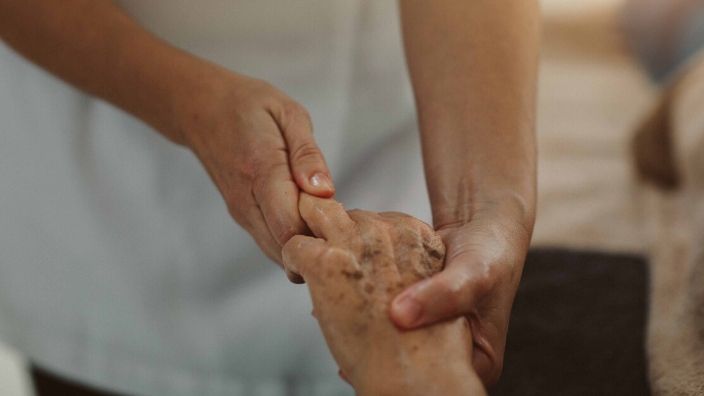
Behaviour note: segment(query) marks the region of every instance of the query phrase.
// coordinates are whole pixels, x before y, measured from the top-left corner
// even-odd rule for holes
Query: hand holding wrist
[[[250,233],[265,254],[275,262],[281,263],[281,247],[293,236],[306,233],[307,229],[298,212],[298,198],[301,191],[327,198],[335,194],[332,179],[322,154],[313,137],[311,120],[305,108],[271,85],[263,81],[243,76],[197,59],[185,60],[180,68],[185,76],[182,81],[172,86],[170,99],[173,110],[172,128],[177,139],[191,150],[201,162],[223,197],[229,211],[234,220]],[[301,281],[295,274],[288,274],[292,281]]]

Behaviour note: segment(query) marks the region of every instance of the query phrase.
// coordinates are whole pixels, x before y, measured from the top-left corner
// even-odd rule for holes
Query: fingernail
[[[399,301],[395,302],[394,310],[398,319],[406,326],[411,326],[417,323],[421,316],[422,312],[422,307],[413,297],[409,296],[403,296]]]
[[[333,190],[333,186],[331,181],[328,176],[322,173],[315,173],[310,179],[311,185],[317,188],[329,190]]]

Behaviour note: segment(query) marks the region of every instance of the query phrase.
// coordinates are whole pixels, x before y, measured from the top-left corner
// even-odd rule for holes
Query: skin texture
[[[316,237],[295,236],[283,248],[284,264],[290,271],[301,274],[308,284],[314,307],[314,312],[331,351],[346,379],[360,395],[465,395],[484,394],[481,382],[471,366],[472,341],[467,319],[457,318],[417,330],[401,331],[390,321],[388,312],[392,298],[406,287],[439,272],[443,267],[444,246],[440,237],[426,224],[408,215],[393,212],[377,213],[358,210],[347,211],[336,201],[302,194],[299,207],[302,216]]]
[[[186,146],[197,155],[221,193],[233,218],[250,233],[265,253],[274,261],[280,262],[281,247],[291,236],[308,232],[298,212],[298,195],[301,190],[324,197],[333,196],[334,189],[328,168],[312,135],[312,125],[307,112],[303,107],[268,83],[237,74],[173,47],[146,31],[109,0],[0,0],[0,36],[2,40],[29,59],[84,91],[104,99],[141,119],[172,141]]]
[[[467,317],[471,323],[475,346],[474,365],[486,385],[495,382],[501,371],[508,318],[533,228],[535,213],[535,160],[534,109],[539,29],[538,0],[399,0],[404,42],[418,112],[426,177],[433,213],[433,223],[447,247],[446,270],[407,289],[393,301],[389,316],[400,328],[417,328],[451,318]],[[107,100],[144,121],[172,141],[190,148],[199,158],[221,192],[232,217],[250,233],[265,253],[278,262],[282,246],[291,236],[309,232],[297,210],[299,191],[327,198],[335,193],[331,177],[312,135],[309,117],[301,106],[269,84],[227,70],[175,48],[150,34],[109,0],[0,0],[0,38],[27,58],[84,91]]]
[[[493,384],[500,375],[511,306],[519,283],[535,219],[536,162],[534,120],[540,19],[537,0],[433,0],[400,0],[400,7],[406,55],[417,104],[426,177],[432,208],[434,226],[442,238],[447,249],[446,265],[442,272],[413,286],[397,297],[392,305],[391,318],[402,328],[415,328],[447,319],[465,316],[470,320],[475,347],[474,366],[486,385]]]

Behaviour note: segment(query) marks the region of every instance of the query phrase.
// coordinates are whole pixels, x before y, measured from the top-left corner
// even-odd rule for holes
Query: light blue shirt
[[[281,270],[265,258],[250,238],[228,215],[222,199],[193,154],[167,141],[139,121],[101,101],[74,90],[0,45],[0,337],[33,361],[79,381],[134,395],[349,395],[353,391],[336,376],[337,371],[312,316],[306,287],[289,284]],[[395,2],[306,0],[297,2],[245,1],[129,0],[120,3],[145,26],[172,43],[234,70],[270,81],[310,109],[317,136],[341,191],[339,198],[347,204],[373,210],[403,210],[428,220],[427,202],[416,140],[412,97],[404,65]]]

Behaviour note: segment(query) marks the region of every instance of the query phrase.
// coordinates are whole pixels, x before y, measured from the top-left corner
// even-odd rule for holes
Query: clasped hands
[[[189,147],[202,163],[223,197],[232,218],[249,233],[267,256],[277,263],[282,263],[282,248],[294,235],[305,234],[309,228],[299,212],[299,195],[304,193],[327,199],[336,193],[330,172],[313,136],[310,117],[304,107],[268,83],[233,73],[213,65],[196,62],[197,78],[188,84],[180,84],[173,108],[174,124],[160,129],[174,131],[172,139]],[[434,224],[446,247],[445,269],[431,278],[413,284],[397,296],[391,305],[390,315],[395,324],[404,329],[415,329],[462,316],[469,320],[473,341],[472,365],[486,386],[495,383],[500,374],[511,305],[519,282],[534,220],[534,205],[529,190],[502,171],[504,162],[466,168],[462,161],[449,161],[450,171],[440,168],[430,156],[425,161],[434,184],[429,187]],[[532,169],[527,165],[510,167],[514,169]],[[466,172],[483,176],[476,180]],[[505,154],[495,157],[506,160]]]
[[[407,287],[442,270],[445,248],[440,236],[428,225],[408,215],[393,212],[377,213],[358,210],[345,211],[342,205],[331,199],[323,199],[302,193],[299,202],[299,212],[315,237],[298,235],[288,241],[281,252],[286,270],[301,275],[308,285],[317,319],[327,343],[344,377],[355,389],[358,395],[392,396],[399,395],[467,395],[484,394],[481,381],[472,367],[472,338],[467,320],[463,317],[414,330],[401,330],[388,318],[391,301]]]

